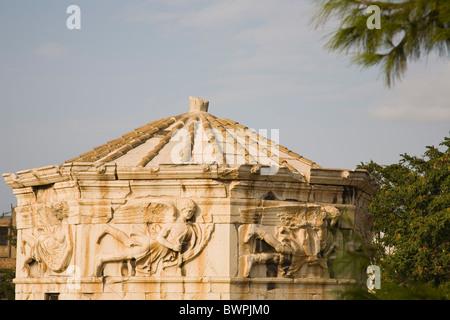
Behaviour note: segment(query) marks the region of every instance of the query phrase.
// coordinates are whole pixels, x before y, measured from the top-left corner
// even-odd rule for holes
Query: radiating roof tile
[[[91,162],[101,164],[115,163],[119,166],[126,167],[153,167],[163,163],[172,164],[216,163],[221,166],[233,167],[246,163],[258,165],[274,165],[285,166],[291,170],[302,172],[313,167],[320,167],[315,163],[263,136],[232,120],[224,118],[220,119],[207,112],[209,102],[200,98],[191,97],[190,106],[190,112],[172,117],[165,118],[151,122],[104,144],[94,148],[94,149],[66,162]]]

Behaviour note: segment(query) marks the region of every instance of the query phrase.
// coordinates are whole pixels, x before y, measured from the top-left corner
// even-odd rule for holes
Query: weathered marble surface
[[[332,299],[334,291],[358,280],[351,265],[339,269],[335,263],[344,252],[359,252],[371,239],[372,217],[365,210],[378,184],[366,171],[323,168],[283,147],[278,148],[276,172],[269,170],[274,163],[259,162],[249,143],[258,140],[252,133],[247,135],[248,144],[240,147],[235,142],[233,152],[224,152],[218,142],[234,144],[230,141],[206,134],[202,143],[208,143],[213,156],[220,160],[213,163],[191,161],[196,155],[197,132],[201,127],[208,133],[208,125],[195,128],[194,123],[201,120],[215,128],[235,128],[245,136],[244,128],[229,120],[220,120],[208,114],[208,101],[192,97],[190,113],[150,124],[62,165],[39,168],[3,175],[17,197],[18,252],[15,284],[17,299],[45,299],[48,293],[59,293],[59,299]],[[187,125],[188,135],[195,144],[183,144],[182,162],[154,162],[159,157],[169,157],[165,147],[177,148],[177,144],[164,138]],[[244,155],[244,163],[229,162],[231,153]],[[268,146],[265,141],[253,147]]]

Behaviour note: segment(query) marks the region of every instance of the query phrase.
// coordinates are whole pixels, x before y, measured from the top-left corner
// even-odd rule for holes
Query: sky
[[[209,100],[209,112],[217,117],[231,119],[257,131],[279,129],[279,143],[324,167],[353,169],[362,162],[374,161],[380,164],[397,163],[403,153],[421,156],[429,145],[437,146],[450,132],[450,61],[432,56],[410,64],[404,78],[390,89],[386,87],[377,68],[363,69],[351,65],[349,57],[324,50],[327,36],[336,24],[317,30],[311,28],[310,20],[315,11],[310,0],[88,0],[84,1],[48,0],[0,0],[0,173],[13,173],[22,170],[60,164],[152,121],[188,112],[189,96],[198,96]],[[0,213],[17,203],[11,189],[1,178],[0,187]],[[71,21],[70,4],[80,7],[80,29],[68,29],[67,20]]]

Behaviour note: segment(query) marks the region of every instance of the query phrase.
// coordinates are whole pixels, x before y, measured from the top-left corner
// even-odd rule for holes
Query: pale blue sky
[[[24,1],[0,0],[0,145],[2,152],[0,172],[6,173],[61,163],[147,123],[165,117],[188,112],[188,96],[200,96],[210,101],[210,113],[216,116],[228,118],[254,129],[280,129],[280,144],[324,166],[353,169],[358,163],[373,160],[382,164],[397,162],[401,153],[422,155],[426,145],[437,145],[450,131],[450,62],[432,58],[411,65],[403,81],[390,90],[384,86],[377,69],[361,70],[349,65],[349,59],[323,50],[325,30],[311,30],[308,23],[313,13],[310,0],[154,0],[128,1],[108,0],[70,1],[54,0]],[[81,30],[70,30],[66,28],[67,6],[77,4],[81,10]],[[10,187],[0,182],[0,211],[6,211],[15,200]]]

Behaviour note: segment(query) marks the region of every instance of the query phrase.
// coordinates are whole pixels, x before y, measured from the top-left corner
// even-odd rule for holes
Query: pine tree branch
[[[356,0],[351,0],[353,1],[362,4],[366,6],[376,5],[381,8],[379,9],[390,10],[397,9],[402,7],[404,3],[405,2],[399,3],[388,2],[376,1]]]
[[[441,57],[447,56],[450,52],[450,2],[446,0],[407,0],[400,2],[361,0],[312,0],[318,4],[318,11],[313,18],[317,29],[320,25],[324,25],[334,17],[339,17],[340,25],[335,31],[328,35],[329,39],[325,46],[328,50],[346,54],[356,50],[356,58],[352,58],[352,62],[364,67],[380,65],[387,86],[391,87],[395,79],[399,79],[404,75],[408,62],[418,59],[422,56],[436,50]],[[381,30],[368,30],[367,25],[368,16],[365,9],[372,4],[380,7],[381,13]],[[401,34],[401,40],[395,39]]]

